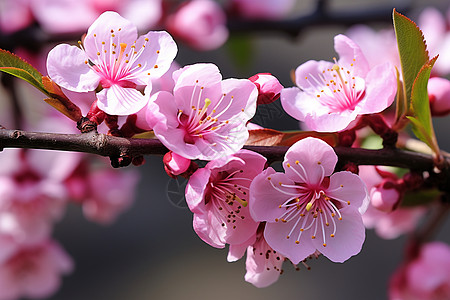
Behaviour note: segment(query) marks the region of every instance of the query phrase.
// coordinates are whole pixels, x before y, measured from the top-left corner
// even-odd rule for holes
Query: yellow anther
[[[309,212],[311,209],[313,205],[310,201],[306,206],[306,210]]]

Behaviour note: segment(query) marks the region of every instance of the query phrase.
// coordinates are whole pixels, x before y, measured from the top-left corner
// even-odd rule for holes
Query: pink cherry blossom
[[[248,131],[245,123],[254,115],[256,108],[257,90],[254,84],[246,79],[229,79],[223,80],[218,68],[212,64],[195,64],[181,69],[173,73],[175,84],[173,95],[171,93],[162,91],[153,95],[147,109],[147,122],[164,145],[175,153],[188,159],[212,160],[217,158],[235,153],[242,148],[248,137]]]
[[[334,262],[342,262],[359,253],[365,238],[365,231],[361,216],[362,211],[366,206],[368,195],[365,185],[359,177],[351,172],[343,171],[332,174],[338,159],[332,147],[317,138],[306,138],[295,143],[287,152],[283,163],[284,173],[275,172],[273,168],[269,168],[253,179],[250,189],[250,199],[249,203],[251,215],[256,221],[267,222],[264,234],[267,243],[275,250],[288,258],[296,265],[317,250]]]
[[[347,37],[343,35],[337,35],[334,40],[336,51],[339,55],[339,60],[334,62],[318,61],[309,61],[299,66],[296,70],[295,75],[297,87],[283,89],[281,96],[282,105],[286,112],[295,118],[306,123],[306,126],[312,130],[324,132],[333,132],[343,130],[359,115],[376,113],[382,111],[392,104],[396,94],[397,82],[394,67],[389,62],[370,68],[368,63],[359,46]]]
[[[450,114],[450,83],[449,79],[437,77],[429,78],[428,85],[428,92],[431,112],[433,116],[444,116]]]
[[[19,30],[23,29],[28,26],[33,22],[33,17],[31,13],[29,5],[33,1],[27,0],[2,0],[0,3],[0,32],[8,33],[12,33]]]
[[[46,237],[50,234],[53,223],[61,218],[65,210],[67,194],[64,184],[65,179],[75,167],[74,161],[78,162],[78,155],[71,157],[70,153],[59,152],[53,153],[40,150],[34,150],[4,149],[5,154],[10,151],[10,155],[1,155],[0,160],[12,160],[14,168],[0,172],[0,233],[11,236],[17,241],[23,243],[31,243]]]
[[[269,73],[259,73],[249,78],[250,82],[251,81],[257,86],[258,90],[258,98],[257,105],[271,103],[278,99],[283,88],[283,87],[280,83],[277,78]]]
[[[232,7],[237,11],[237,13],[244,17],[252,19],[264,19],[271,20],[280,19],[288,15],[292,10],[296,4],[296,0],[232,0],[231,3]]]
[[[194,0],[184,3],[175,13],[175,14],[169,17],[166,25],[169,32],[192,47],[198,50],[213,50],[223,45],[226,41],[229,34],[226,25],[226,16],[220,5],[214,1],[210,0]]]
[[[75,1],[71,0],[34,0],[30,2],[30,9],[42,28],[47,32],[54,34],[81,32],[85,31],[95,20],[102,12],[110,10],[118,12],[126,18],[132,20],[139,30],[147,30],[156,25],[161,17],[162,11],[161,0],[79,0]],[[77,18],[71,17],[76,14]]]
[[[9,255],[0,261],[0,299],[5,300],[19,299],[23,297],[30,298],[47,298],[57,291],[61,283],[60,276],[70,273],[73,269],[73,263],[71,259],[57,242],[46,240],[30,245],[11,244],[1,239],[0,246],[1,249],[13,247],[14,251],[10,252]]]
[[[265,240],[262,232],[257,235],[256,242],[247,248],[246,269],[245,280],[250,283],[259,288],[267,287],[277,281],[282,271],[282,265],[286,258],[282,255],[270,247]]]
[[[88,196],[82,200],[82,204],[83,212],[87,219],[104,224],[111,224],[118,216],[129,208],[133,202],[134,199],[136,186],[139,178],[137,173],[132,171],[122,172],[118,170],[104,169],[103,170],[91,171],[89,175],[89,180],[90,192]]]
[[[442,242],[432,242],[422,246],[418,257],[399,268],[391,278],[389,288],[389,300],[441,300],[450,299],[450,247],[446,244]]]
[[[190,178],[186,188],[186,200],[190,209],[194,214],[194,230],[206,243],[218,248],[222,248],[227,244],[241,244],[249,240],[255,233],[259,223],[254,221],[250,215],[248,207],[249,187],[252,179],[263,170],[266,162],[265,158],[259,154],[246,150],[240,150],[236,154],[211,161],[203,168],[197,170]]]
[[[359,166],[359,174],[361,178],[366,184],[369,191],[370,191],[371,200],[366,212],[362,216],[365,227],[369,229],[374,229],[377,235],[385,239],[394,239],[405,233],[412,231],[416,226],[427,210],[423,207],[419,206],[411,207],[399,207],[392,211],[386,212],[376,208],[377,206],[381,208],[386,208],[385,203],[379,206],[377,191],[380,192],[378,188],[383,179],[374,166]],[[395,196],[396,192],[390,190],[390,193],[382,196],[390,197]],[[395,199],[398,205],[399,199]]]
[[[137,112],[147,104],[151,87],[151,79],[163,75],[169,68],[177,52],[177,47],[168,33],[164,32],[150,32],[137,39],[137,28],[129,21],[114,12],[105,12],[90,26],[85,38],[81,49],[75,46],[64,44],[59,45],[50,51],[47,61],[47,68],[49,76],[59,85],[69,90],[77,92],[86,92],[96,90],[99,86],[103,89],[97,93],[98,101],[97,105],[102,110],[111,115],[129,115]],[[139,89],[139,86],[147,86],[144,96]]]

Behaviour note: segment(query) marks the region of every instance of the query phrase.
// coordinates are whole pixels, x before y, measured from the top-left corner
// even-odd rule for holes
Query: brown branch
[[[63,134],[32,132],[17,130],[0,129],[0,149],[7,148],[27,148],[82,152],[95,154],[103,156],[114,157],[126,155],[133,157],[143,155],[164,155],[168,150],[158,139],[139,139],[115,137],[97,133],[96,131],[80,134]],[[336,147],[335,150],[338,156],[341,161],[350,162],[360,165],[381,165],[392,166],[425,171],[431,171],[433,168],[433,159],[431,155],[396,149],[388,149],[372,150],[356,148]],[[284,146],[246,146],[243,148],[257,152],[267,157],[269,161],[273,161],[282,160],[288,148]],[[447,157],[447,164],[450,164],[450,159]]]

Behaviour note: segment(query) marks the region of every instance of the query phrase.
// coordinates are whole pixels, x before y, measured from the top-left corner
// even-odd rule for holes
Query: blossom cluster
[[[153,136],[168,149],[163,158],[165,171],[171,178],[186,177],[185,199],[193,218],[193,230],[206,243],[215,248],[228,248],[228,262],[234,262],[246,255],[246,281],[257,287],[267,287],[279,279],[285,261],[294,265],[305,264],[309,258],[321,256],[341,264],[361,252],[366,236],[366,228],[373,228],[381,238],[392,239],[414,230],[427,211],[426,201],[411,205],[409,200],[419,191],[428,192],[429,201],[435,203],[442,190],[430,183],[431,172],[407,171],[376,166],[359,166],[341,160],[333,146],[370,148],[381,139],[385,148],[396,147],[398,131],[402,129],[390,111],[396,98],[401,98],[398,53],[392,32],[374,32],[365,27],[355,27],[334,37],[334,49],[338,57],[325,61],[308,60],[293,71],[294,87],[283,87],[276,77],[268,73],[260,73],[248,78],[223,78],[218,66],[212,63],[198,63],[181,66],[174,60],[179,49],[173,38],[185,41],[196,49],[209,50],[223,44],[227,37],[226,16],[217,3],[207,0],[194,0],[177,8],[175,13],[163,17],[162,1],[142,1],[104,2],[99,0],[63,1],[53,8],[59,11],[68,4],[75,11],[89,9],[87,14],[66,28],[58,26],[59,18],[48,18],[48,14],[65,15],[41,9],[48,1],[21,1],[43,27],[74,32],[91,24],[77,45],[59,44],[49,51],[44,72],[50,82],[62,90],[59,96],[82,110],[84,117],[76,124],[82,132],[88,131],[85,126],[111,136],[126,138]],[[51,295],[59,286],[60,276],[72,272],[73,262],[51,235],[54,224],[61,219],[69,201],[81,204],[85,218],[105,224],[109,223],[130,206],[137,177],[133,172],[119,173],[94,166],[90,158],[74,153],[51,153],[38,150],[5,149],[1,155],[0,190],[0,299],[39,298]],[[449,267],[449,246],[439,242],[415,245],[390,281],[390,299],[444,299],[450,296]],[[258,107],[270,104],[279,99],[283,110],[308,130],[289,135],[263,128],[252,122]],[[295,1],[234,1],[229,4],[229,10],[251,18],[276,19],[287,14]],[[450,113],[450,82],[443,77],[449,72],[443,62],[434,72],[428,84],[430,110],[435,117]],[[423,13],[434,18],[422,17],[421,22],[432,53],[445,49],[430,28],[440,28],[444,36],[443,18],[432,10]],[[287,146],[280,168],[262,154],[244,148],[245,145],[270,146]],[[139,36],[138,32],[167,20],[166,31],[151,31]],[[25,25],[0,23],[2,30],[13,31]],[[54,116],[47,115],[41,122],[47,128],[57,128],[51,123]],[[130,157],[128,164],[140,165],[144,162],[142,156]],[[382,47],[375,51],[368,39],[379,40]],[[144,8],[153,11],[152,18],[144,18]],[[206,161],[205,167],[199,167],[199,161]],[[65,133],[72,129],[60,128]],[[15,7],[12,1],[6,4]]]

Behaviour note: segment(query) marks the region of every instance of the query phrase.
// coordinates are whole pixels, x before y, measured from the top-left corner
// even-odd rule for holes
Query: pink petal
[[[190,177],[188,182],[186,186],[186,191],[185,195],[187,204],[188,204],[189,208],[193,213],[197,213],[204,212],[205,208],[205,203],[204,196],[206,186],[209,181],[210,176],[211,172],[209,168],[200,168]]]
[[[265,170],[259,175],[254,178],[250,186],[250,190],[249,207],[251,215],[255,221],[260,221],[275,222],[275,219],[279,218],[286,210],[278,206],[282,204],[288,200],[288,199],[296,197],[295,195],[283,193],[283,188],[278,184],[281,182],[288,184],[294,184],[294,182],[283,173],[278,173],[272,168],[270,167]],[[293,190],[289,188],[290,192]]]
[[[223,230],[221,224],[217,222],[217,219],[213,218],[208,218],[208,216],[198,215],[200,214],[194,214],[193,222],[193,226],[194,230],[201,239],[213,247],[218,248],[224,248],[226,243],[220,236],[223,236]],[[211,228],[217,228],[217,230],[211,230]],[[207,214],[210,212],[204,212]]]
[[[220,120],[232,119],[237,118],[245,122],[251,119],[254,115],[256,111],[256,104],[258,93],[256,86],[249,80],[245,79],[227,79],[222,82],[222,92],[227,95],[223,99],[220,104],[217,105],[216,111],[218,112],[222,111],[228,107],[228,103],[232,102],[234,104],[228,108],[224,114],[219,117]]]
[[[318,91],[322,90],[325,83],[321,76],[323,71],[329,69],[333,68],[333,63],[325,61],[318,61],[310,60],[297,67],[295,74],[295,79],[297,86],[308,93],[315,95]]]
[[[144,107],[148,102],[150,96],[147,94],[143,95],[137,90],[133,88],[124,88],[117,85],[113,85],[109,88],[105,88],[97,94],[98,98],[97,104],[99,108],[108,114],[113,115],[128,115],[136,113]]]
[[[143,67],[139,68],[140,72],[135,75],[135,79],[133,80],[136,84],[147,85],[148,83],[147,75],[150,73],[150,79],[155,79],[160,77],[168,71],[178,51],[177,46],[172,37],[166,31],[151,31],[139,38],[136,43],[136,49],[140,49],[144,43],[145,39],[148,39],[148,41],[139,57],[134,63],[135,66],[139,64]]]
[[[372,68],[365,79],[366,81],[366,94],[365,99],[358,104],[361,108],[360,114],[367,114],[381,112],[393,103],[397,90],[397,81],[394,66],[388,62]]]
[[[325,192],[327,196],[332,197],[330,198],[341,200],[345,202],[350,200],[350,206],[356,209],[362,208],[364,212],[365,211],[369,203],[368,191],[364,183],[359,176],[350,172],[346,171],[334,173],[330,178],[330,184],[328,188]]]
[[[329,113],[317,115],[315,114],[307,115],[304,120],[305,123],[310,130],[321,132],[337,132],[345,129],[349,126],[351,122],[355,120],[359,113],[360,107],[356,106],[355,110],[347,110],[337,113]]]
[[[88,92],[96,89],[101,78],[88,66],[86,54],[82,50],[75,46],[72,46],[65,44],[58,45],[49,52],[47,62],[47,70],[50,78],[59,85],[69,90],[79,92]]]
[[[250,246],[247,250],[246,269],[245,280],[250,283],[259,288],[267,287],[277,281],[281,273],[284,257],[274,252],[274,250],[269,247],[265,241],[259,242],[257,241],[254,246]]]
[[[89,28],[83,43],[86,53],[91,60],[96,60],[98,56],[97,53],[103,46],[108,52],[107,56],[111,55],[110,48],[113,43],[119,47],[120,43],[126,43],[129,47],[137,40],[138,35],[136,26],[130,21],[122,17],[117,12],[107,11],[100,15],[94,23]],[[106,42],[104,47],[101,42]]]
[[[264,237],[269,245],[275,250],[285,256],[291,260],[293,264],[298,264],[303,260],[316,251],[316,247],[313,243],[311,237],[308,232],[305,231],[300,237],[298,245],[296,242],[296,236],[293,236],[288,239],[287,236],[289,236],[293,226],[292,222],[282,223],[284,222],[279,222],[275,223],[267,223],[265,229],[264,233]],[[294,231],[298,235],[298,230]]]
[[[342,215],[342,220],[336,220],[336,230],[334,238],[329,236],[334,232],[332,226],[323,226],[324,230],[325,240],[322,234],[317,233],[316,238],[311,240],[317,250],[332,261],[335,262],[344,262],[352,256],[357,254],[361,251],[365,238],[365,229],[360,214],[357,210],[350,207],[339,210]],[[327,246],[323,246],[324,242]]]
[[[286,153],[283,165],[286,175],[291,179],[298,182],[299,174],[303,176],[306,180],[305,183],[312,184],[320,184],[324,176],[329,176],[333,172],[338,159],[332,147],[320,139],[308,137],[299,141],[292,145]],[[288,162],[292,167],[287,167]],[[299,165],[300,165],[304,168],[302,169]]]
[[[171,93],[165,91],[161,91],[151,96],[146,111],[146,120],[150,128],[153,128],[157,126],[163,130],[167,130],[168,127],[177,127],[179,123],[178,122],[176,117],[178,112],[175,102],[174,97]]]
[[[229,250],[227,258],[228,263],[229,262],[234,262],[240,259],[245,253],[248,247],[249,246],[254,244],[256,239],[256,231],[249,239],[244,242],[240,244],[230,244],[229,246]]]
[[[360,77],[364,78],[369,71],[369,65],[360,47],[345,35],[340,34],[334,37],[334,43],[335,51],[339,54],[339,59],[338,64],[348,69],[353,69],[353,74]]]

